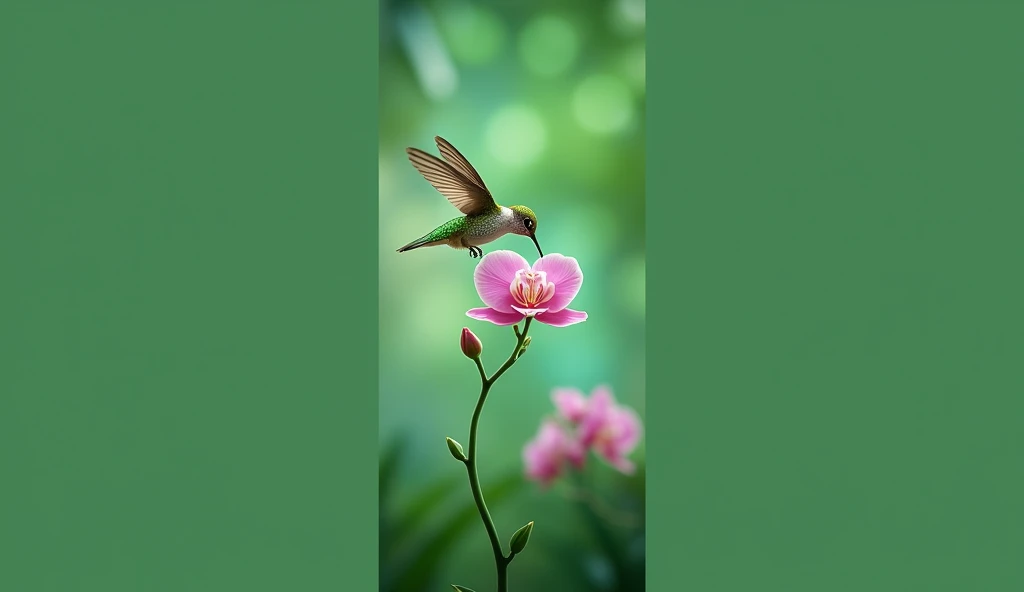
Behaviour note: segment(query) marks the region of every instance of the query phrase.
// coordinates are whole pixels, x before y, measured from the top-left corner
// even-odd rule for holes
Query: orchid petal
[[[478,320],[487,321],[500,326],[506,326],[513,325],[523,320],[524,315],[512,312],[502,312],[490,308],[484,307],[471,309],[466,313],[469,317]]]
[[[556,312],[550,310],[536,317],[537,321],[556,327],[563,327],[579,323],[585,321],[588,317],[586,312],[573,310],[564,308]]]
[[[555,285],[554,295],[546,304],[551,312],[557,312],[567,307],[579,292],[583,281],[583,273],[576,259],[555,253],[547,255],[539,259],[533,267],[534,271],[545,271],[547,281]]]

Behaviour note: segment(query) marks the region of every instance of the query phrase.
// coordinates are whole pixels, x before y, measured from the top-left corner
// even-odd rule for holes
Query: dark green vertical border
[[[0,509],[0,588],[7,590],[170,590],[372,590],[376,588],[376,293],[364,287],[376,285],[376,4],[372,2],[222,2],[147,3],[105,2],[4,2],[0,10]]]
[[[1024,590],[1024,474],[1022,428],[1024,413],[1024,205],[1024,83],[1021,3],[971,2],[948,3],[648,2],[648,403],[649,562],[650,590],[741,591]]]

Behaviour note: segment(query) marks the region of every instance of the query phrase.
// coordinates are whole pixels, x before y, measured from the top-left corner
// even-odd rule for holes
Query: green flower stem
[[[520,334],[517,326],[513,327],[517,337],[517,343],[512,353],[502,366],[491,377],[487,377],[483,364],[479,357],[475,360],[481,377],[481,392],[471,421],[468,454],[465,462],[474,499],[490,540],[496,563],[498,582],[498,592],[507,592],[507,567],[513,556],[504,556],[496,529],[485,502],[480,484],[477,466],[477,436],[479,420],[491,386],[514,364],[521,354],[533,317],[527,317],[523,330]]]

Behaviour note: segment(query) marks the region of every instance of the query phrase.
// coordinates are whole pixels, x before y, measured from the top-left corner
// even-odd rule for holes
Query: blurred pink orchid
[[[625,457],[640,443],[641,425],[639,418],[632,409],[617,404],[609,388],[605,387],[597,387],[593,392],[579,421],[578,431],[580,440],[583,445],[592,449],[608,463],[623,473],[630,474],[635,470],[634,464]]]
[[[561,328],[587,320],[587,313],[567,308],[579,291],[583,280],[583,274],[576,259],[558,254],[549,254],[538,259],[532,267],[523,257],[511,251],[496,251],[485,255],[477,266],[474,275],[474,282],[480,298],[488,306],[467,311],[467,316],[503,326],[513,325],[531,316],[540,322]]]
[[[552,394],[552,400],[560,414],[563,418],[574,425],[578,424],[587,414],[588,406],[588,402],[584,394],[575,388],[556,388]]]
[[[545,419],[536,437],[524,447],[524,456],[527,477],[547,485],[562,474],[567,459],[575,469],[581,469],[584,463],[586,451],[592,450],[611,466],[623,473],[630,474],[635,470],[634,464],[626,458],[636,447],[641,437],[642,425],[638,416],[632,409],[617,404],[611,390],[604,385],[594,389],[589,399],[580,390],[569,388],[558,388],[552,394],[552,400],[564,423],[551,419]]]
[[[564,431],[558,423],[549,419],[544,422],[535,438],[526,444],[523,450],[523,456],[527,477],[546,486],[560,476],[567,461],[577,468],[581,468],[585,458],[585,450],[579,441]]]

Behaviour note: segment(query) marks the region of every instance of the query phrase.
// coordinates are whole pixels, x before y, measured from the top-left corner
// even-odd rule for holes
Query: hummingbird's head
[[[543,258],[543,253],[535,235],[537,226],[537,217],[531,209],[525,206],[515,205],[508,208],[513,211],[514,218],[514,222],[512,230],[513,233],[530,237],[537,247],[539,253]]]

